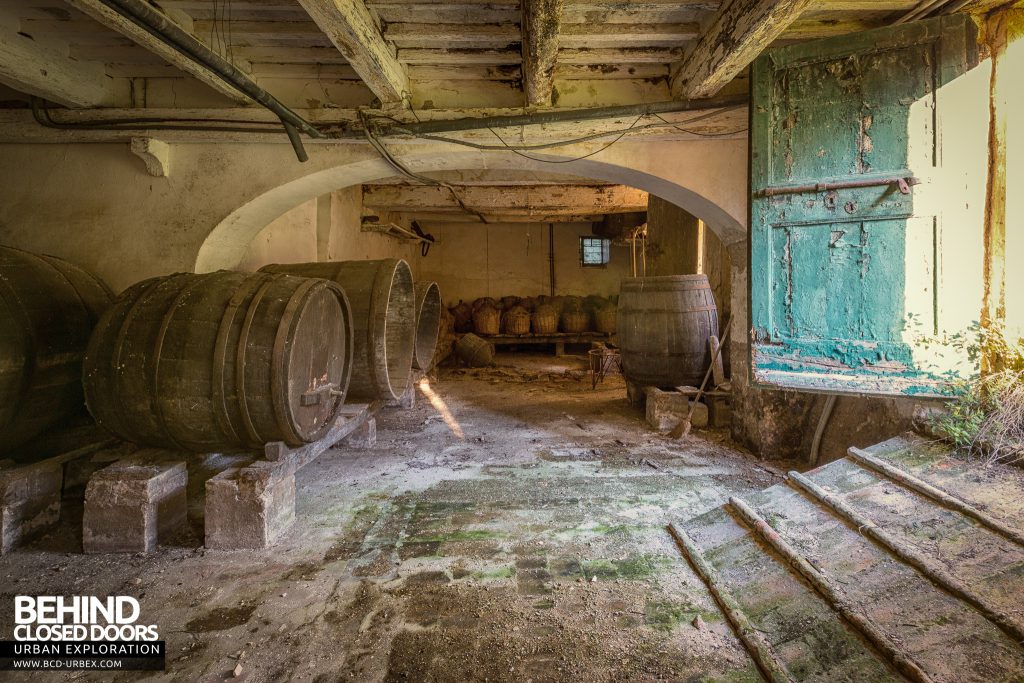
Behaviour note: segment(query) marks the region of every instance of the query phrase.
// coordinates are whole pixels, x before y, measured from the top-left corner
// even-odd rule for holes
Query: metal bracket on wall
[[[769,186],[753,193],[758,197],[768,197],[786,194],[793,194],[809,192],[831,192],[836,190],[862,188],[889,185],[895,185],[901,194],[909,195],[912,186],[920,184],[920,180],[913,176],[902,175],[898,176],[884,176],[828,182]]]

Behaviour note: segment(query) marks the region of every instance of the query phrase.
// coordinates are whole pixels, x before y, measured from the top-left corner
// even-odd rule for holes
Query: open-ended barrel
[[[0,247],[0,325],[0,454],[9,452],[50,428],[79,413],[84,415],[81,382],[81,363],[92,328],[113,299],[110,290],[96,277],[65,261],[8,247]]]
[[[177,274],[143,281],[126,290],[100,320],[90,341],[82,370],[87,406],[101,427],[127,440],[153,446],[199,452],[254,449],[277,440],[296,447],[317,440],[332,426],[343,403],[352,366],[351,317],[348,301],[342,289],[329,281],[281,275],[221,271],[207,274]]]
[[[330,280],[343,287],[351,304],[354,329],[354,359],[349,394],[352,399],[373,400],[397,400],[405,394],[409,385],[415,343],[416,323],[413,276],[408,262],[398,259],[267,265],[260,272],[286,273]]]
[[[425,371],[430,369],[437,346],[440,329],[442,303],[438,285],[434,282],[415,284],[416,321],[415,345],[413,363],[416,368]]]
[[[719,326],[717,310],[707,275],[674,275],[668,276],[623,279],[620,290],[617,325],[623,372],[627,381],[640,386],[673,387],[686,385],[699,386],[711,360],[708,345],[709,335],[718,335]]]

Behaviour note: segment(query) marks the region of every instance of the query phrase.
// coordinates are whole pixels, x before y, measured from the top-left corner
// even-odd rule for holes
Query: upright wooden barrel
[[[416,323],[413,276],[408,263],[399,259],[267,265],[261,271],[328,279],[340,285],[348,296],[351,305],[354,328],[354,359],[349,393],[352,398],[364,400],[396,400],[404,395],[408,389],[415,345]]]
[[[442,312],[442,303],[438,285],[434,282],[415,284],[416,320],[416,327],[413,365],[418,369],[426,371],[431,367],[438,341]]]
[[[0,399],[0,454],[10,452],[39,434],[84,410],[81,382],[81,362],[93,326],[113,299],[111,292],[98,278],[61,259],[31,253],[8,247],[0,247]]]
[[[274,440],[297,446],[320,439],[333,423],[344,400],[352,366],[351,313],[343,290],[329,281],[281,275],[221,271],[202,275],[184,273],[142,281],[125,291],[101,319],[90,341],[84,362],[83,377],[87,405],[99,424],[122,438],[142,444],[200,452],[254,449]]]
[[[621,353],[623,373],[627,381],[641,386],[670,387],[685,385],[699,386],[711,360],[708,345],[709,335],[718,335],[719,326],[717,310],[707,275],[677,275],[669,276],[623,279],[621,286],[618,307],[617,332]]]

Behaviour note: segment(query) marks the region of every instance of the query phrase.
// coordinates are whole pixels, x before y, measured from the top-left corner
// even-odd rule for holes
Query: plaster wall
[[[414,258],[419,278],[437,281],[446,302],[470,301],[483,296],[500,297],[508,295],[531,296],[550,293],[549,224],[521,223],[483,225],[463,223],[431,223],[424,229],[440,241],[430,249],[427,256]],[[556,295],[593,295],[607,296],[618,293],[621,279],[631,274],[629,247],[611,247],[609,265],[602,267],[582,267],[579,260],[579,237],[593,236],[590,223],[553,224]]]
[[[0,242],[62,257],[97,273],[118,291],[145,277],[179,271],[237,267],[254,237],[276,218],[307,201],[342,188],[393,175],[395,171],[368,146],[356,144],[309,145],[310,161],[300,165],[287,144],[171,144],[171,174],[165,178],[151,177],[125,143],[4,145],[0,177],[4,201],[0,203]],[[734,189],[745,187],[746,157],[744,140],[701,140],[669,143],[623,142],[587,160],[573,160],[593,148],[582,146],[563,149],[552,160],[574,159],[556,170],[582,177],[618,182],[654,192],[704,218],[727,242],[743,239],[746,209],[745,194]],[[460,169],[512,169],[549,171],[551,165],[500,152],[467,151],[440,143],[394,145],[391,151],[417,172]],[[685,169],[703,168],[698,175]]]
[[[406,259],[414,269],[419,255],[418,245],[411,242],[361,230],[362,202],[361,186],[351,186],[310,200],[288,211],[273,221],[255,236],[235,270],[256,270],[269,263],[295,263],[321,261],[369,260],[392,258]]]
[[[317,200],[313,199],[290,210],[272,222],[253,239],[236,269],[244,271],[254,271],[267,264],[274,263],[297,263],[318,261],[317,224]]]
[[[654,276],[692,274],[702,272],[708,276],[722,323],[729,319],[732,308],[732,263],[728,249],[712,231],[699,229],[700,219],[681,208],[660,198],[651,196],[648,211],[648,274]],[[747,257],[743,254],[744,263]]]

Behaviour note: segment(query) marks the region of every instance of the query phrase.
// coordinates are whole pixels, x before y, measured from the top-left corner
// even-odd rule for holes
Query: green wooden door
[[[888,394],[940,394],[950,365],[924,363],[916,352],[915,336],[938,336],[941,331],[940,282],[943,220],[940,203],[919,201],[923,183],[943,177],[934,170],[943,164],[939,118],[949,99],[938,96],[944,86],[965,75],[977,62],[973,24],[963,16],[943,18],[772,50],[757,60],[752,71],[751,184],[751,368],[756,383],[809,390]]]

